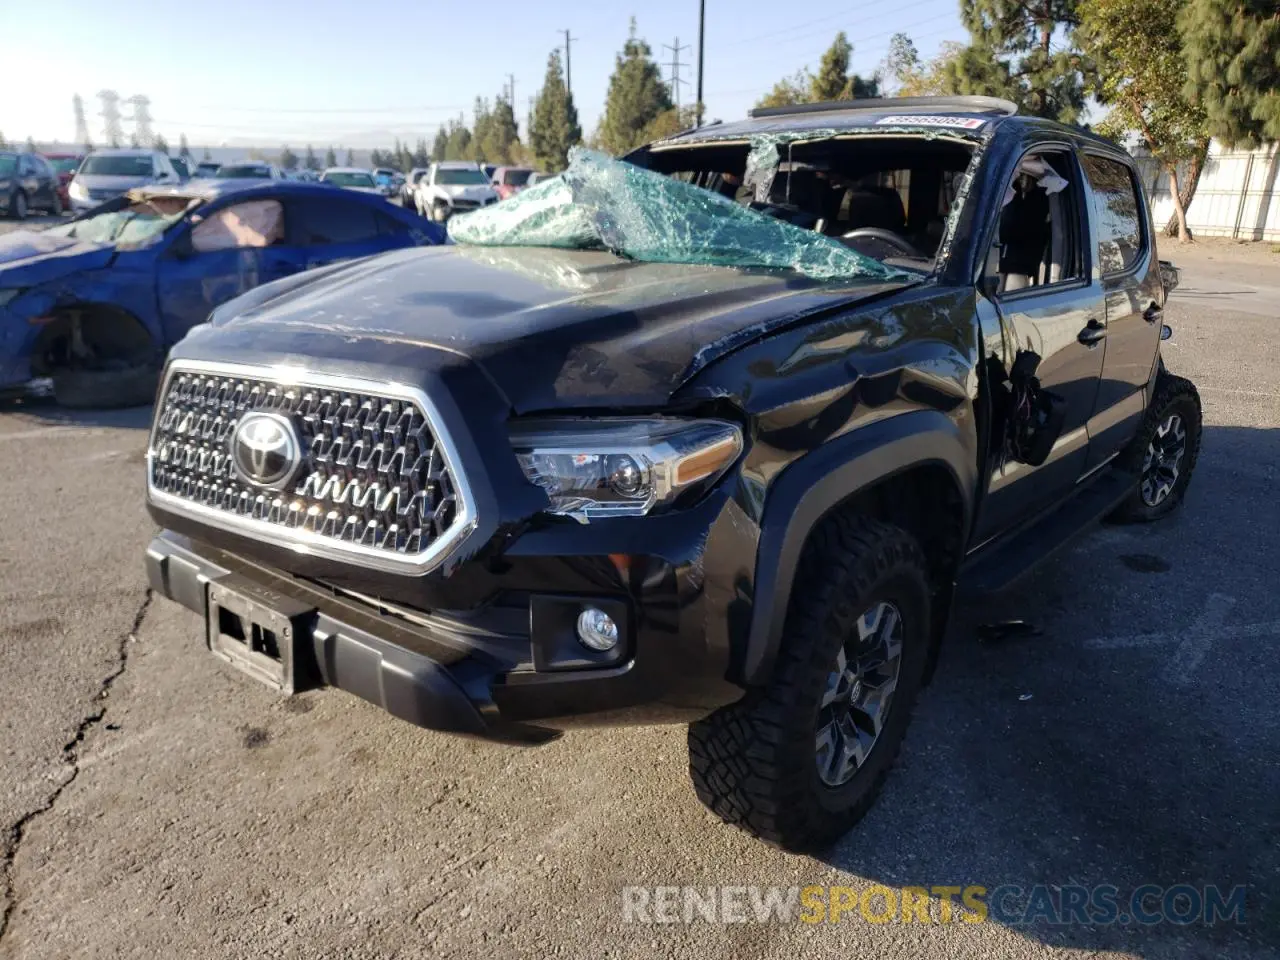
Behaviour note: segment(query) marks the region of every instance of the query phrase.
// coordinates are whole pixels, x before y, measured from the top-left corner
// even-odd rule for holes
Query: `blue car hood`
[[[0,288],[29,287],[55,280],[80,271],[106,267],[117,253],[113,245],[92,243],[64,237],[26,231],[18,231],[0,236]]]

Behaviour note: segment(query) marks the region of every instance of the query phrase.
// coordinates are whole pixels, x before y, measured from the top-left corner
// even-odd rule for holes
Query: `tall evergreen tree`
[[[444,126],[439,126],[433,143],[430,155],[431,162],[438,162],[442,161],[446,158],[448,150],[448,132]]]
[[[1083,110],[1085,78],[1092,68],[1074,47],[1071,36],[1078,23],[1077,0],[961,0],[962,19],[971,36],[971,44],[947,62],[944,76],[945,92],[997,96],[1014,100],[1025,113],[1074,124]],[[1068,45],[1055,51],[1052,42],[1055,32],[1066,32]]]
[[[279,166],[286,170],[293,171],[299,166],[299,159],[296,153],[287,145],[282,147],[279,159]]]
[[[517,126],[511,104],[501,95],[495,101],[488,115],[483,132],[477,127],[475,135],[477,158],[491,163],[504,164],[513,163],[520,147]]]
[[[192,155],[186,134],[181,132],[179,143],[179,156],[185,160],[190,161]]]
[[[1083,51],[1097,67],[1089,92],[1111,110],[1097,127],[1100,133],[1118,140],[1131,131],[1136,132],[1147,149],[1169,174],[1179,237],[1184,242],[1190,239],[1179,181],[1178,163],[1194,157],[1208,145],[1205,112],[1182,95],[1186,74],[1181,39],[1177,31],[1168,29],[1187,0],[1080,0],[1081,25],[1078,34]]]
[[[420,137],[417,141],[414,151],[411,166],[421,168],[425,167],[430,163],[431,155],[425,139]]]
[[[1229,146],[1255,146],[1261,142],[1280,140],[1280,4],[1273,0],[1189,0],[1177,20],[1185,51],[1187,77],[1184,89],[1188,99],[1204,108],[1209,132]]]
[[[544,171],[557,172],[567,167],[569,149],[582,140],[577,111],[571,95],[566,87],[559,48],[554,49],[549,56],[543,83],[535,102],[529,133],[529,142],[535,165]]]
[[[315,153],[311,144],[307,144],[306,146],[303,164],[306,170],[316,171],[320,169],[320,164],[319,159]]]
[[[445,160],[463,160],[472,158],[472,134],[460,115],[457,119],[449,121],[449,127],[445,155]]]
[[[344,163],[347,166],[356,166],[356,161],[354,151],[352,148],[347,148]]]
[[[158,133],[153,136],[152,145],[155,150],[168,155],[169,147],[166,139],[160,134]]]
[[[810,80],[809,101],[817,102],[875,96],[878,92],[878,82],[876,78],[865,79],[856,74],[850,74],[849,69],[853,47],[842,30],[836,36],[832,44],[821,58],[818,71]]]
[[[636,21],[632,17],[628,38],[621,53],[616,58],[615,70],[610,79],[605,109],[597,135],[601,147],[612,154],[621,155],[643,144],[643,131],[658,115],[674,106],[648,43],[636,37]]]
[[[325,158],[325,167],[333,167],[337,166],[337,157],[333,147],[329,146],[326,151]]]
[[[33,154],[37,152],[37,146],[32,136],[28,136],[26,143],[26,152]]]

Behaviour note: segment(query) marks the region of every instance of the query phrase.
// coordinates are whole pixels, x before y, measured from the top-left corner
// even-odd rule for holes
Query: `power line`
[[[688,64],[682,63],[679,58],[681,51],[690,50],[688,45],[680,45],[678,36],[671,45],[663,45],[664,49],[671,50],[672,60],[669,66],[671,71],[670,86],[673,100],[677,109],[680,104],[680,85],[687,82],[680,77],[680,69]]]

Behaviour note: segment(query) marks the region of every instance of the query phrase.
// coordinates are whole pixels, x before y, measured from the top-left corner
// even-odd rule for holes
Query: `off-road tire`
[[[688,728],[690,772],[698,798],[722,819],[787,850],[808,851],[825,848],[846,832],[869,810],[898,754],[928,659],[931,609],[927,563],[916,541],[901,528],[857,515],[833,514],[814,531],[802,557],[778,655],[769,684]],[[863,612],[885,599],[894,603],[903,621],[902,650],[897,687],[878,738],[850,780],[837,788],[823,783],[817,770],[815,738],[820,702],[837,655]]]
[[[1148,504],[1143,497],[1141,482],[1134,488],[1129,497],[1109,518],[1116,522],[1150,522],[1168,515],[1181,504],[1198,460],[1202,430],[1202,408],[1197,389],[1191,381],[1167,372],[1162,365],[1158,372],[1154,394],[1137,435],[1117,459],[1119,467],[1141,476],[1147,450],[1161,425],[1174,413],[1179,415],[1185,430],[1185,446],[1177,479],[1168,495],[1156,505]]]
[[[155,399],[160,369],[157,365],[144,364],[116,369],[69,369],[54,372],[52,376],[54,397],[59,405],[74,409],[111,409],[150,405]]]

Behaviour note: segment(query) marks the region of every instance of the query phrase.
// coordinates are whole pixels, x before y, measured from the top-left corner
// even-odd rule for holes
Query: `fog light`
[[[601,610],[592,606],[583,609],[577,620],[577,632],[580,642],[591,649],[599,651],[608,651],[616,646],[619,638],[618,627],[614,620]]]

